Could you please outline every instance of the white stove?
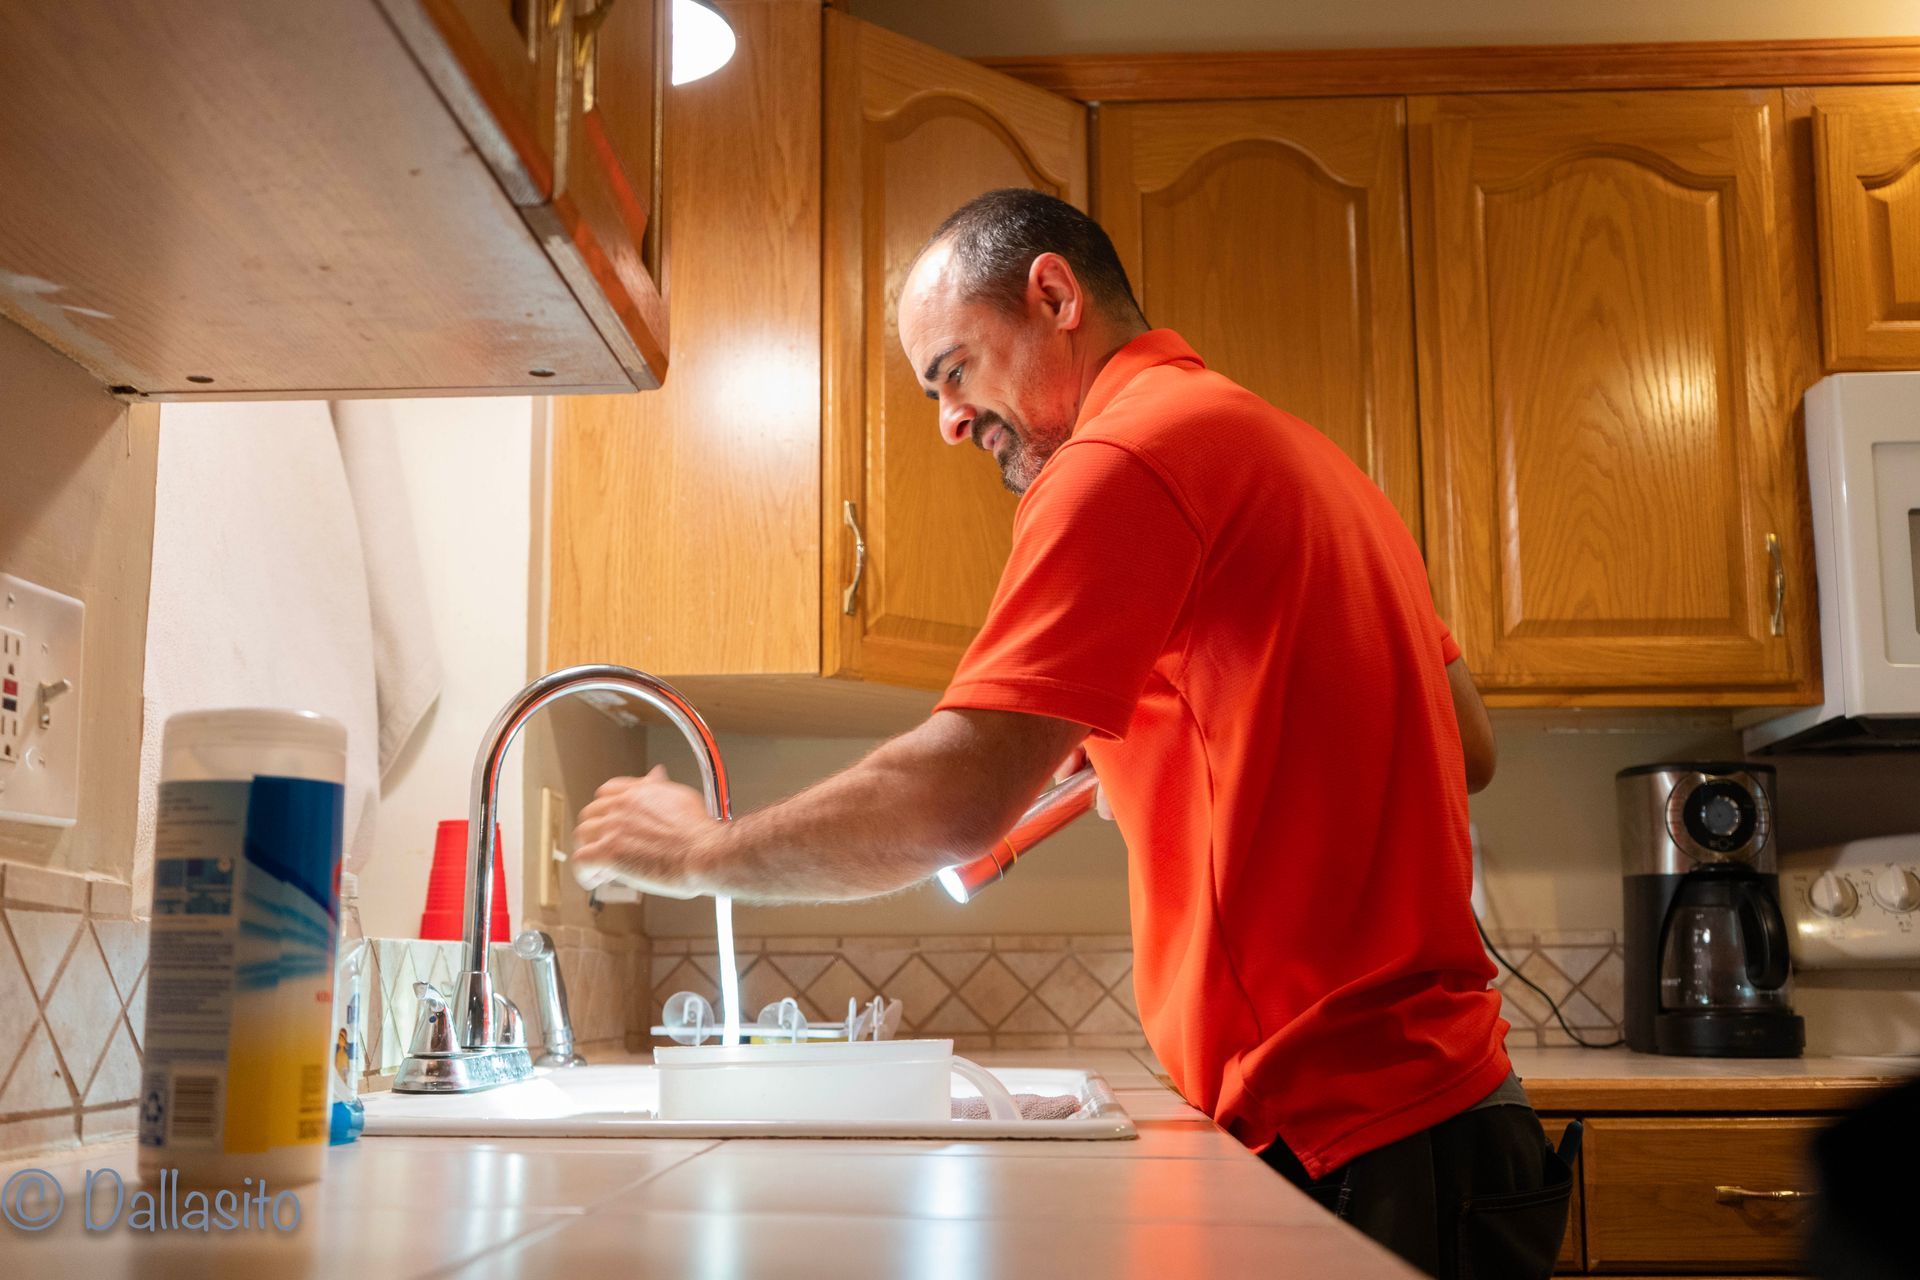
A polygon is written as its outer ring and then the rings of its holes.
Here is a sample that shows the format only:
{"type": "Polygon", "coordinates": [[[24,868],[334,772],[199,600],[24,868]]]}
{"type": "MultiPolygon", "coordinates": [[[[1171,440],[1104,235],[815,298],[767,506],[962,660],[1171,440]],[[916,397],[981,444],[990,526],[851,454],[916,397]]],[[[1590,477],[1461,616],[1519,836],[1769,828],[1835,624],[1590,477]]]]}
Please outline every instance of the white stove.
{"type": "Polygon", "coordinates": [[[1781,907],[1787,926],[1794,971],[1793,1008],[1806,1020],[1807,1054],[1841,1056],[1920,1056],[1920,832],[1868,839],[1781,855],[1779,877],[1781,907]]]}

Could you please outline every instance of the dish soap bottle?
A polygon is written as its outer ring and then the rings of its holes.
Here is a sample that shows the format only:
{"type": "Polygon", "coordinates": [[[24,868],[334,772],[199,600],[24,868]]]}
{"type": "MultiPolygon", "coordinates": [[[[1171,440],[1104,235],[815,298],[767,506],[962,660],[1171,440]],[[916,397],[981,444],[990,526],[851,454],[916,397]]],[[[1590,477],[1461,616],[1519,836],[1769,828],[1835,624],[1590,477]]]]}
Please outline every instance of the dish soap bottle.
{"type": "Polygon", "coordinates": [[[361,1036],[362,985],[368,947],[357,908],[357,875],[342,873],[340,890],[341,926],[333,994],[334,1024],[329,1143],[336,1146],[354,1142],[364,1126],[364,1106],[358,1096],[360,1078],[365,1068],[361,1058],[361,1036]]]}

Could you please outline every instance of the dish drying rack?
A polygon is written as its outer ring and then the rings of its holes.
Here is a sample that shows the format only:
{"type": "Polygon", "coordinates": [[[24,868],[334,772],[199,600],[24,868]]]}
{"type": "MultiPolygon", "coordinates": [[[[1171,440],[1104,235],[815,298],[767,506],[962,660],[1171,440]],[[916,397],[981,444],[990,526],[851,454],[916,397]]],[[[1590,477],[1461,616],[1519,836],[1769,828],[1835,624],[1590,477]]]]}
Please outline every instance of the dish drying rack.
{"type": "MultiPolygon", "coordinates": [[[[902,1001],[876,995],[864,1006],[849,996],[845,1021],[810,1024],[793,997],[787,997],[763,1007],[755,1021],[741,1028],[742,1040],[748,1043],[793,1044],[812,1042],[846,1042],[891,1040],[901,1024],[902,1001]]],[[[651,1033],[683,1045],[699,1045],[721,1033],[711,1002],[697,992],[683,991],[670,996],[662,1007],[662,1023],[651,1028],[651,1033]]]]}

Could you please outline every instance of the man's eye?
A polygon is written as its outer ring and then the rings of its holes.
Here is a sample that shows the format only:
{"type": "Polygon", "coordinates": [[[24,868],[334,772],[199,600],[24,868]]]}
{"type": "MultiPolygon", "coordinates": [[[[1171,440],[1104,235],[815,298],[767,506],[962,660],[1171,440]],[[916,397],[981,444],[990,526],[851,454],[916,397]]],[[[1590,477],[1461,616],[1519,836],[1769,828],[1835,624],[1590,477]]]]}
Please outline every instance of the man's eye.
{"type": "Polygon", "coordinates": [[[947,381],[951,384],[957,385],[960,381],[961,366],[956,365],[949,370],[947,377],[947,381]]]}

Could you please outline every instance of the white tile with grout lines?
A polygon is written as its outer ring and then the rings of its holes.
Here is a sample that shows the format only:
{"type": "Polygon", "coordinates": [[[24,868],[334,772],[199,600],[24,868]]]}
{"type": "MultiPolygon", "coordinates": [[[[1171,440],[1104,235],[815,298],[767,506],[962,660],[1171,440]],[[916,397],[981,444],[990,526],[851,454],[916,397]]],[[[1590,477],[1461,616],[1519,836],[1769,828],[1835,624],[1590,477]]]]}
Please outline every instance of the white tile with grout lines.
{"type": "Polygon", "coordinates": [[[34,991],[42,998],[51,990],[52,982],[82,929],[83,918],[79,912],[10,908],[3,913],[34,991]]]}

